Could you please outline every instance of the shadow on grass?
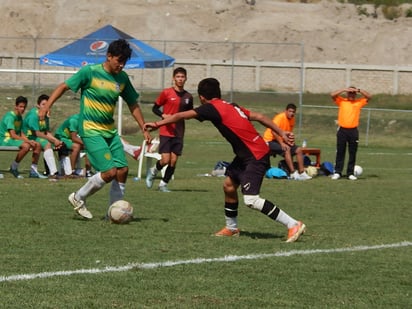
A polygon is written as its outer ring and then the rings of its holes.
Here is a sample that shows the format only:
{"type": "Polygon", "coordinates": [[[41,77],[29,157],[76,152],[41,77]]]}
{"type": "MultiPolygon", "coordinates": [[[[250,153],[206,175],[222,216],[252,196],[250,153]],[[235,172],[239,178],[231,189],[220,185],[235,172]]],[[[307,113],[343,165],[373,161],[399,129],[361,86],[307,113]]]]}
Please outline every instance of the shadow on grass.
{"type": "Polygon", "coordinates": [[[283,234],[281,235],[273,233],[266,233],[256,232],[252,232],[241,230],[240,235],[240,237],[249,237],[253,239],[278,239],[283,238],[286,236],[283,234]]]}
{"type": "Polygon", "coordinates": [[[172,189],[171,192],[162,192],[160,193],[165,193],[182,192],[210,192],[209,190],[201,189],[172,189]]]}

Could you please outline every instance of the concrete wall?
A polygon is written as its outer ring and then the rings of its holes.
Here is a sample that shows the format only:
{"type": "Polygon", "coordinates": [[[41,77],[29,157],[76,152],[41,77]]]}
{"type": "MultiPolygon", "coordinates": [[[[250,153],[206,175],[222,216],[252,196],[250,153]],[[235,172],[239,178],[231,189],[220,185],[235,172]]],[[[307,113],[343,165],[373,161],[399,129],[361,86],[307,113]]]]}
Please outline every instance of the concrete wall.
{"type": "MultiPolygon", "coordinates": [[[[399,94],[412,94],[412,67],[350,65],[288,62],[236,61],[231,62],[219,60],[176,59],[174,67],[183,66],[188,70],[188,76],[187,89],[194,90],[199,80],[208,77],[215,77],[220,79],[223,91],[237,91],[254,92],[265,91],[283,93],[299,93],[301,89],[305,92],[312,93],[328,93],[335,89],[351,85],[366,89],[372,93],[399,94]]],[[[34,85],[38,87],[53,87],[71,75],[76,69],[70,68],[38,66],[38,58],[26,57],[0,57],[0,86],[14,86],[18,87],[34,85]]],[[[171,84],[172,67],[165,69],[153,69],[127,70],[133,83],[138,89],[161,89],[171,84]]]]}

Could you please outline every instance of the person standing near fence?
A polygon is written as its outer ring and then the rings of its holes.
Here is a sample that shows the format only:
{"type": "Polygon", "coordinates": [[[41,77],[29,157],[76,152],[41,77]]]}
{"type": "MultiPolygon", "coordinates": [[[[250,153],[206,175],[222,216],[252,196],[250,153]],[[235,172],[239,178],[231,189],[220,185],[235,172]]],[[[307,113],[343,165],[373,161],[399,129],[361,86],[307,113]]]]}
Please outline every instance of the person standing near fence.
{"type": "MultiPolygon", "coordinates": [[[[164,166],[167,166],[163,177],[158,188],[160,192],[170,192],[167,185],[174,173],[178,157],[182,154],[183,146],[183,141],[185,129],[185,123],[183,119],[176,123],[171,123],[161,128],[159,133],[160,137],[159,152],[161,155],[161,159],[157,161],[155,165],[148,170],[146,177],[146,186],[150,189],[153,185],[153,181],[158,172],[162,170],[164,166]]],[[[188,110],[193,109],[193,98],[191,94],[183,88],[187,79],[187,70],[181,67],[179,67],[173,70],[173,87],[167,88],[162,91],[155,102],[152,111],[158,116],[163,119],[168,117],[176,113],[188,110]]]]}
{"type": "Polygon", "coordinates": [[[12,163],[10,167],[10,171],[16,178],[21,179],[25,178],[18,171],[19,164],[29,151],[33,150],[30,173],[38,173],[37,168],[38,163],[41,151],[41,145],[37,142],[33,140],[29,140],[22,130],[23,124],[23,115],[27,107],[28,101],[26,97],[20,96],[16,98],[14,110],[6,113],[0,121],[0,146],[15,146],[19,147],[19,150],[14,161],[12,163]]]}
{"type": "Polygon", "coordinates": [[[331,93],[332,99],[339,108],[338,115],[338,124],[336,150],[336,158],[335,162],[334,173],[331,178],[333,180],[341,179],[345,161],[346,148],[348,145],[348,150],[349,156],[346,173],[349,180],[357,180],[357,178],[354,174],[354,169],[356,162],[356,156],[358,147],[359,133],[358,128],[361,109],[368,103],[372,96],[366,90],[350,86],[350,87],[337,90],[331,93]],[[346,93],[346,96],[342,96],[341,93],[346,93]],[[356,98],[359,93],[360,97],[356,98]]]}
{"type": "Polygon", "coordinates": [[[121,140],[115,126],[115,122],[113,117],[118,99],[121,96],[127,104],[131,114],[142,131],[146,141],[150,144],[151,138],[150,133],[144,129],[144,118],[138,102],[139,95],[132,84],[127,73],[123,71],[127,61],[131,58],[132,50],[128,42],[122,38],[110,43],[106,53],[106,60],[100,64],[84,66],[76,73],[56,88],[50,96],[45,109],[40,117],[44,117],[53,104],[57,100],[69,89],[75,92],[81,89],[80,107],[79,134],[83,141],[87,155],[96,173],[78,190],[69,195],[68,200],[78,214],[85,218],[89,219],[93,217],[91,213],[86,207],[86,199],[103,188],[106,183],[111,183],[109,194],[109,205],[116,201],[123,199],[128,172],[128,164],[121,140]]]}

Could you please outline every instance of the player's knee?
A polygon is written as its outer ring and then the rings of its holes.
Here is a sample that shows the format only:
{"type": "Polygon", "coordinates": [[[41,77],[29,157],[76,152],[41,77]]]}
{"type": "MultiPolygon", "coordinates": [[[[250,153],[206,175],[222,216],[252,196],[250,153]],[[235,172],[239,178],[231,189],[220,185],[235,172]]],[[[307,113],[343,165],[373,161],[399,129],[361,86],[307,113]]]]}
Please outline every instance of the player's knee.
{"type": "Polygon", "coordinates": [[[246,206],[252,209],[253,209],[261,211],[263,208],[263,207],[265,200],[258,195],[244,195],[244,202],[246,206]]]}
{"type": "Polygon", "coordinates": [[[229,177],[226,177],[226,178],[223,184],[223,191],[228,194],[236,192],[237,189],[233,182],[231,181],[229,177]]]}

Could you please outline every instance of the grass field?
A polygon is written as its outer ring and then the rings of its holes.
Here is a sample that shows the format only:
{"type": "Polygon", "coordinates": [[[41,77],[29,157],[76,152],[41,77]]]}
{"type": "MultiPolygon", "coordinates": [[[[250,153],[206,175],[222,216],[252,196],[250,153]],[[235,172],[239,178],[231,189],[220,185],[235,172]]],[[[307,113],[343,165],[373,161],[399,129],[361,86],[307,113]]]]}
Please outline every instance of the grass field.
{"type": "MultiPolygon", "coordinates": [[[[344,179],[333,181],[324,175],[307,182],[265,179],[260,195],[273,201],[294,217],[307,223],[307,232],[297,243],[284,243],[286,229],[257,212],[241,206],[239,212],[240,237],[232,239],[210,236],[224,225],[222,178],[197,176],[211,171],[218,160],[231,161],[231,149],[211,125],[189,121],[184,153],[178,164],[174,180],[170,184],[171,194],[146,189],[144,181],[134,181],[137,171],[137,162],[130,159],[130,172],[125,197],[135,208],[135,220],[127,225],[113,225],[102,220],[107,206],[109,186],[88,199],[88,206],[95,219],[86,222],[76,215],[67,201],[68,194],[76,190],[85,182],[81,179],[50,182],[46,180],[15,179],[6,171],[15,154],[10,152],[0,152],[0,170],[6,178],[0,180],[0,206],[3,210],[0,220],[0,298],[2,308],[305,308],[410,308],[412,301],[412,235],[409,228],[411,220],[411,161],[410,132],[402,132],[404,143],[392,143],[396,135],[382,132],[367,146],[360,145],[357,162],[364,168],[364,174],[355,183],[344,179]]],[[[310,136],[308,145],[322,148],[322,161],[334,161],[334,138],[333,115],[319,117],[316,112],[306,113],[303,135],[310,136]]],[[[125,117],[128,140],[139,145],[142,136],[134,134],[130,119],[125,117]]],[[[58,117],[67,112],[67,105],[57,103],[53,113],[58,117]]],[[[21,165],[21,173],[27,177],[30,159],[26,157],[21,165]]],[[[271,115],[273,108],[258,105],[253,107],[271,115]]],[[[145,114],[151,120],[150,106],[143,106],[145,114]]],[[[406,118],[400,123],[409,129],[411,120],[406,118]]],[[[271,165],[276,165],[279,158],[274,158],[271,165]]]]}

